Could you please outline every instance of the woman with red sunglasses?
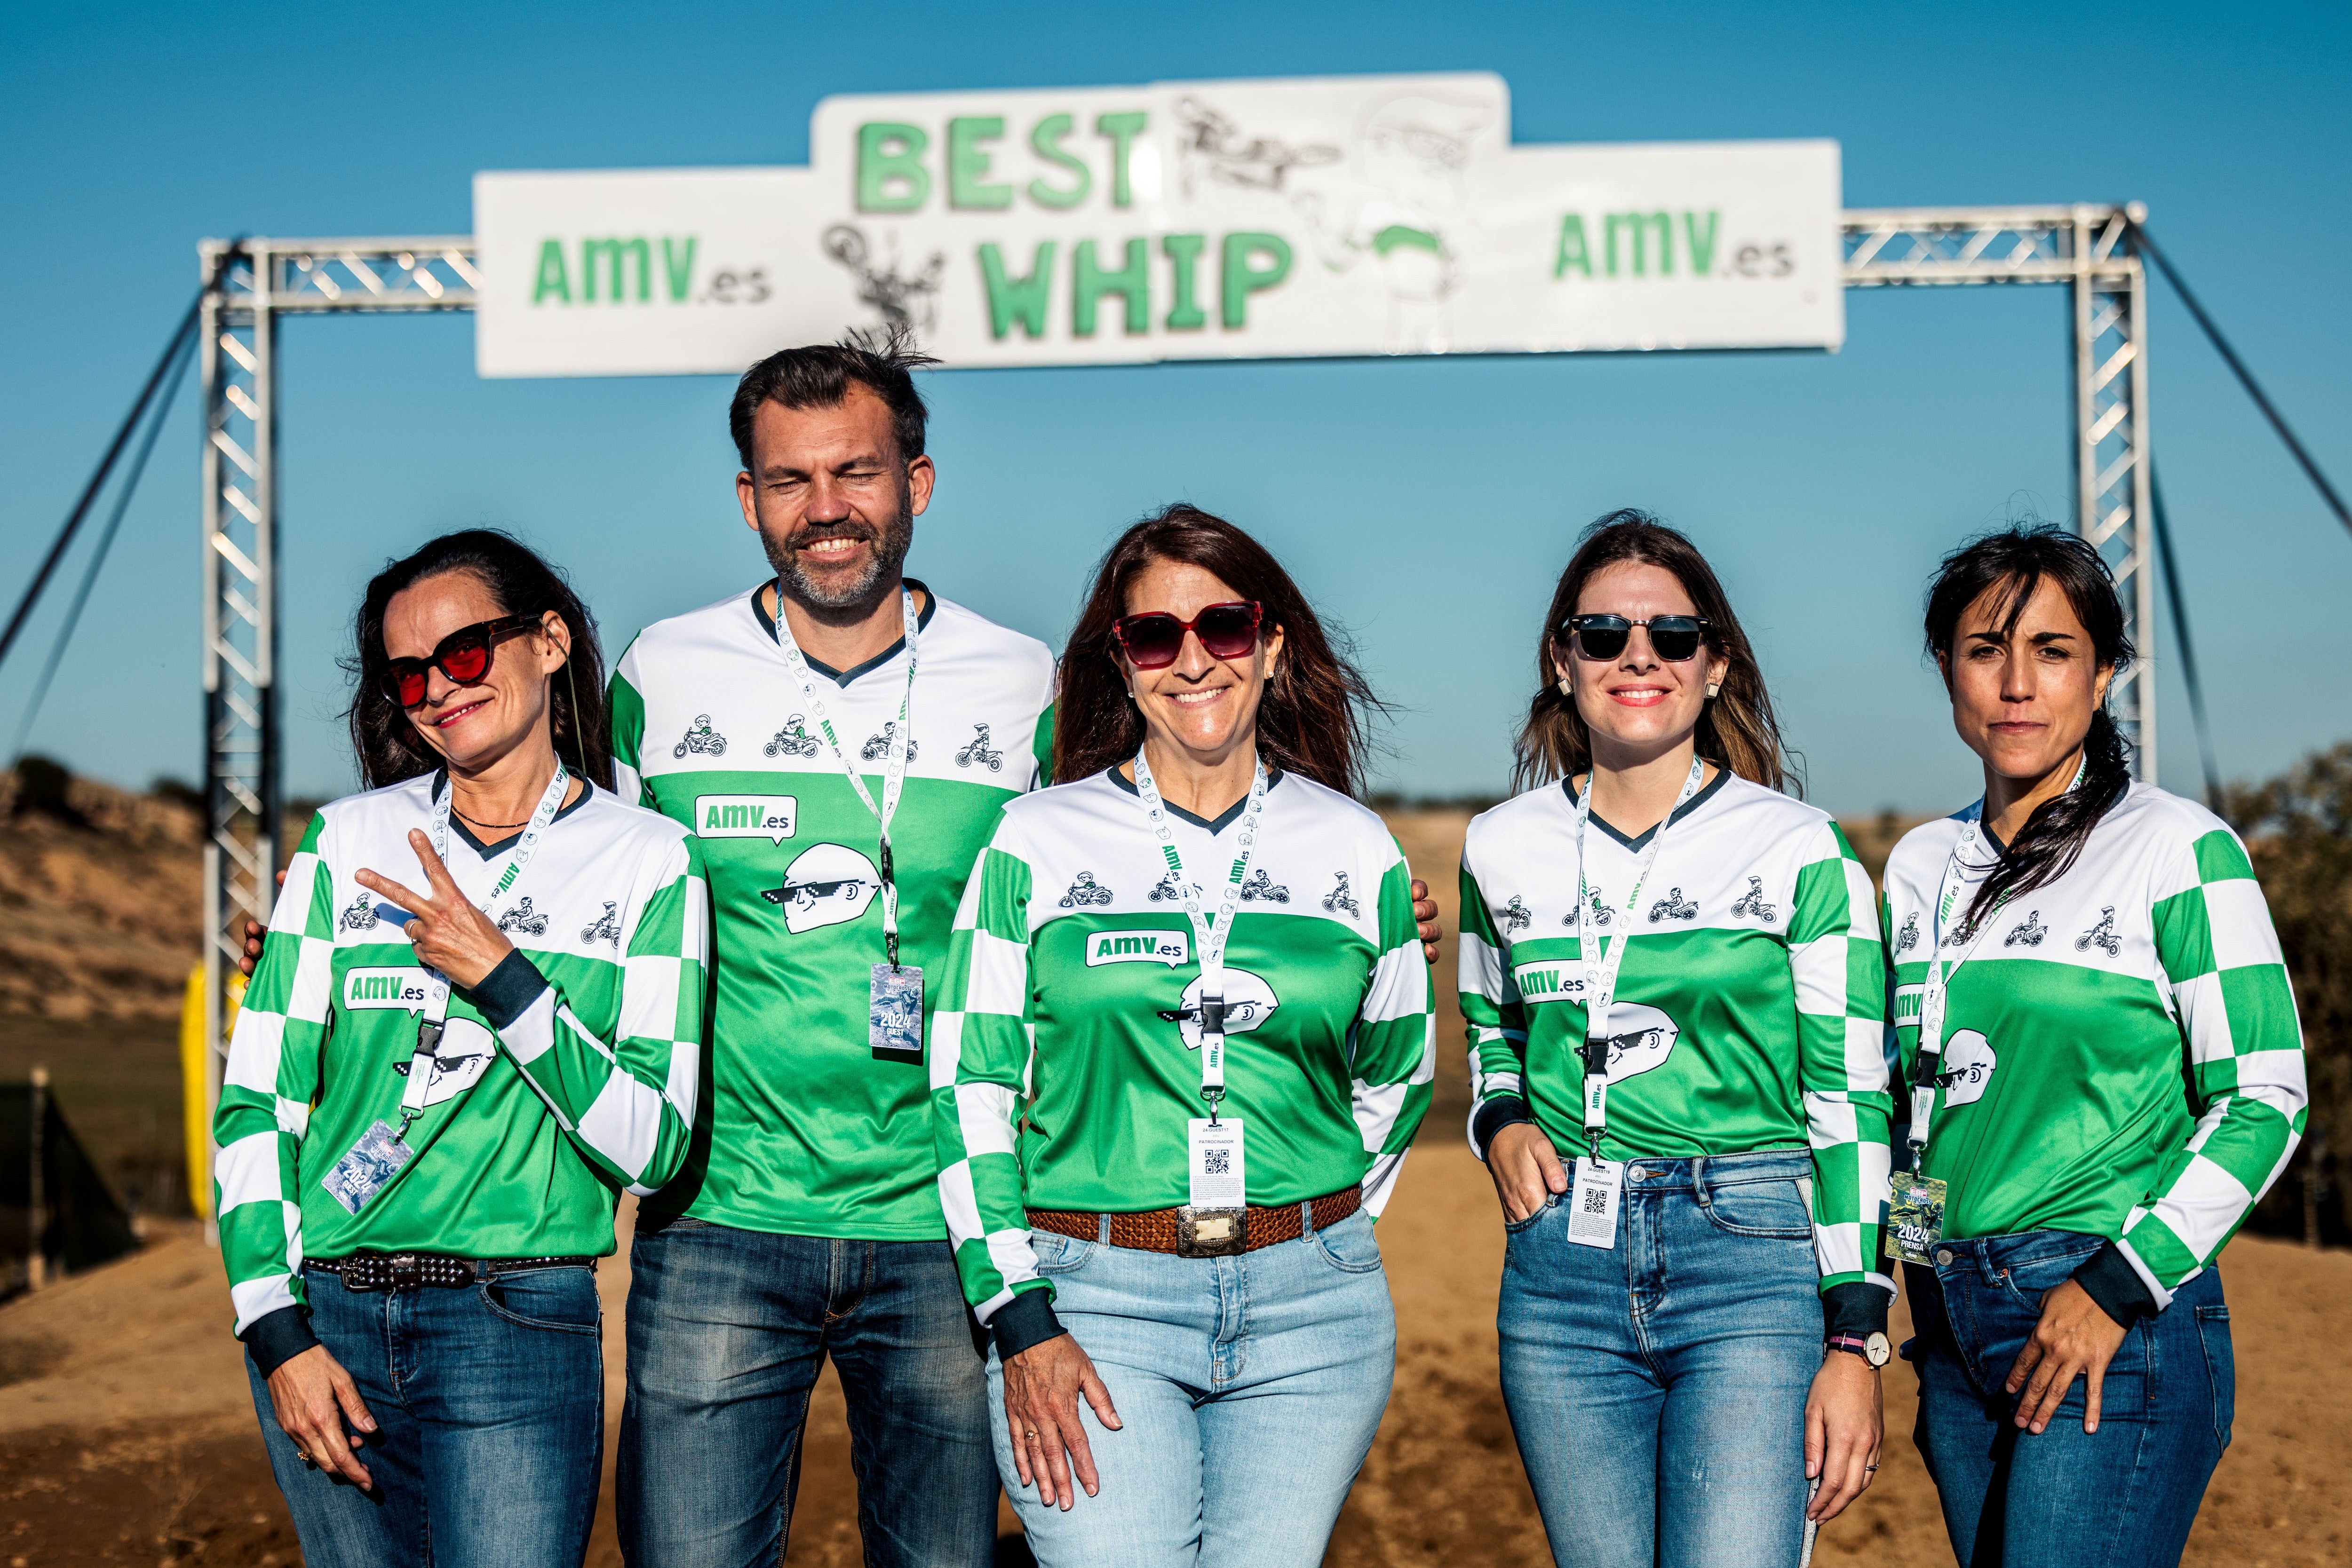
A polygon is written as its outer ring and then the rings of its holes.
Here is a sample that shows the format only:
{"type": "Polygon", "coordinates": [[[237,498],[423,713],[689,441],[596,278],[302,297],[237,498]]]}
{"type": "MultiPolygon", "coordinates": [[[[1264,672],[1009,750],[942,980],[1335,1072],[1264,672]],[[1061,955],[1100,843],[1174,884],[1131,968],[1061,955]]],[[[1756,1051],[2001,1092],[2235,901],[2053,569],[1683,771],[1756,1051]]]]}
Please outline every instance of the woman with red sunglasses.
{"type": "Polygon", "coordinates": [[[1888,1191],[1888,1071],[1884,1059],[1885,973],[1871,883],[1829,815],[1786,794],[1782,747],[1758,663],[1716,575],[1688,538],[1630,510],[1589,528],[1559,582],[1536,650],[1539,685],[1517,747],[1523,793],[1471,821],[1464,854],[1460,989],[1473,1065],[1472,1145],[1489,1166],[1508,1233],[1497,1320],[1506,1403],[1556,1559],[1565,1568],[1796,1563],[1808,1531],[1857,1497],[1876,1468],[1890,1282],[1877,1235],[1888,1191]]]}
{"type": "Polygon", "coordinates": [[[943,1204],[968,1298],[992,1337],[989,1371],[999,1469],[1039,1563],[1317,1563],[1386,1404],[1393,1370],[1394,1321],[1372,1228],[1430,1099],[1434,1027],[1408,866],[1380,818],[1357,801],[1368,691],[1273,556],[1231,523],[1180,505],[1129,528],[1103,560],[1061,664],[1054,776],[1067,782],[1010,802],[966,889],[933,1040],[943,1204]]]}
{"type": "Polygon", "coordinates": [[[604,1385],[593,1258],[613,1251],[616,1191],[657,1189],[683,1161],[694,1123],[708,929],[698,851],[682,827],[613,796],[593,622],[553,569],[507,535],[472,530],[436,539],[373,580],[358,615],[351,728],[366,791],[322,807],[291,860],[234,1034],[215,1125],[220,1239],[264,1437],[309,1563],[370,1567],[437,1560],[578,1568],[600,1479],[604,1385]]]}

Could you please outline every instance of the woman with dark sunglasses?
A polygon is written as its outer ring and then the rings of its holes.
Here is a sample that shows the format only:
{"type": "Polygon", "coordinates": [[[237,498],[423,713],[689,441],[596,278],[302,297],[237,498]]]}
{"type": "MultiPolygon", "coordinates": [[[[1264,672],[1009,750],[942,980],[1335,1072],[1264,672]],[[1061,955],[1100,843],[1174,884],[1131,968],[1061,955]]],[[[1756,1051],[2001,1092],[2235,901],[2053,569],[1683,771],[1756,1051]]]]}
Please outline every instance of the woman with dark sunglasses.
{"type": "Polygon", "coordinates": [[[999,1469],[1040,1563],[1316,1564],[1373,1437],[1393,1377],[1394,1320],[1372,1228],[1430,1099],[1434,1028],[1407,862],[1379,818],[1357,801],[1368,691],[1273,556],[1233,524],[1181,505],[1129,528],[1102,561],[1060,668],[1054,788],[1010,802],[966,889],[933,1040],[942,1199],[968,1299],[992,1336],[989,1370],[999,1469]]]}
{"type": "Polygon", "coordinates": [[[574,1568],[583,1558],[600,1473],[604,1385],[593,1258],[612,1252],[617,1190],[650,1193],[678,1168],[694,1123],[708,929],[698,852],[681,827],[611,795],[597,646],[587,610],[547,563],[507,535],[475,530],[437,538],[374,578],[358,612],[350,727],[366,791],[322,807],[292,857],[233,1037],[215,1127],[220,1240],[263,1433],[308,1563],[373,1567],[432,1560],[574,1568]]]}
{"type": "Polygon", "coordinates": [[[2238,835],[2205,808],[2132,778],[2126,744],[2104,704],[2134,654],[2111,574],[2089,542],[2045,524],[1975,538],[1945,559],[1926,601],[1925,640],[1948,688],[1955,729],[1983,763],[1982,799],[1903,838],[1885,874],[1899,1047],[1911,1092],[1888,1252],[1900,1254],[1917,1337],[1904,1351],[1920,1373],[1919,1440],[1958,1561],[2160,1566],[2177,1563],[2233,1420],[2234,1375],[2229,1314],[2214,1260],[2294,1152],[2308,1099],[2294,995],[2260,886],[2238,835]]]}
{"type": "Polygon", "coordinates": [[[1858,1497],[1876,1468],[1891,1280],[1876,1259],[1888,1165],[1884,968],[1870,883],[1832,818],[1790,797],[1774,714],[1754,654],[1711,568],[1685,537],[1641,512],[1619,511],[1589,528],[1558,584],[1537,648],[1538,688],[1517,745],[1522,793],[1469,824],[1462,875],[1461,996],[1473,1059],[1472,1145],[1489,1166],[1508,1233],[1498,1315],[1504,1395],[1556,1560],[1566,1568],[1796,1563],[1808,1531],[1858,1497]]]}

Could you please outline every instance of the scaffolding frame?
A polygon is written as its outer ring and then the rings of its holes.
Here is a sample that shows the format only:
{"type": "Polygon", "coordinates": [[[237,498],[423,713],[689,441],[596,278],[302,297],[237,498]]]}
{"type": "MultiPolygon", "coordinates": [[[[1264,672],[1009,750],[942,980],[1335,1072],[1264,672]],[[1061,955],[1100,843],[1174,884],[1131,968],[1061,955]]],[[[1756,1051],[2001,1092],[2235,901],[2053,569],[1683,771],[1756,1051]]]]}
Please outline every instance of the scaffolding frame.
{"type": "MultiPolygon", "coordinates": [[[[246,920],[268,921],[283,852],[282,741],[278,692],[278,325],[286,315],[468,311],[477,308],[480,280],[471,235],[202,241],[199,354],[205,419],[202,455],[202,568],[206,822],[205,881],[207,1125],[226,1061],[226,984],[242,955],[246,920]]],[[[2152,660],[2155,565],[2149,468],[2146,275],[2133,239],[2146,209],[2139,204],[1853,210],[1843,214],[1843,280],[1845,287],[2063,285],[2072,287],[2074,522],[2113,568],[2143,658],[2116,676],[2110,700],[2141,779],[2156,777],[2157,707],[2152,660]]]]}

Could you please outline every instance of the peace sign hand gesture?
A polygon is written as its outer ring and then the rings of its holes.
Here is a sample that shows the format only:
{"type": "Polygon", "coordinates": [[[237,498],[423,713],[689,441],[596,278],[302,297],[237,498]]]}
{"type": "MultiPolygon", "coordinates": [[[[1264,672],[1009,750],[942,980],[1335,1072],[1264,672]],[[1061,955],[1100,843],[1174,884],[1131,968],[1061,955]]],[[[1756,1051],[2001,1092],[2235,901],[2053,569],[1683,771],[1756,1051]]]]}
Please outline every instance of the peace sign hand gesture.
{"type": "Polygon", "coordinates": [[[414,916],[404,927],[420,960],[436,969],[458,988],[471,988],[485,979],[513,949],[511,943],[460,891],[423,831],[412,829],[407,836],[433,891],[427,897],[371,870],[358,871],[355,881],[414,916]]]}

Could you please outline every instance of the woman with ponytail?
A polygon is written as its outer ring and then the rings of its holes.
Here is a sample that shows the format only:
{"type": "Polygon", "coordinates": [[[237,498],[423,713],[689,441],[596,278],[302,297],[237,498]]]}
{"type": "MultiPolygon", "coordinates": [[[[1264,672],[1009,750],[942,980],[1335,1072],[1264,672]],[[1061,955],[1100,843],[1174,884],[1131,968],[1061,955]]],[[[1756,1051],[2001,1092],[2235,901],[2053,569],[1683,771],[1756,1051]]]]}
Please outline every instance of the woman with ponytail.
{"type": "Polygon", "coordinates": [[[1538,687],[1517,748],[1521,794],[1470,823],[1464,856],[1460,988],[1474,1065],[1472,1141],[1494,1178],[1508,1236],[1498,1315],[1504,1392],[1522,1457],[1561,1568],[1796,1563],[1809,1531],[1858,1497],[1876,1468],[1891,1280],[1876,1259],[1887,1172],[1883,960],[1868,881],[1830,816],[1786,794],[1782,747],[1759,664],[1716,575],[1689,539],[1644,514],[1624,510],[1589,528],[1559,582],[1536,647],[1538,687]]]}
{"type": "Polygon", "coordinates": [[[2235,1390],[2228,1313],[2214,1259],[2293,1152],[2305,1112],[2305,1066],[2294,999],[2263,898],[2237,835],[2201,806],[2131,778],[2128,747],[2104,705],[2134,655],[2111,575],[2091,544],[2039,523],[1985,535],[1946,557],[1927,597],[1925,639],[1948,688],[1955,728],[1983,763],[1981,800],[1906,836],[1886,865],[1885,920],[1893,958],[1897,1044],[1910,1092],[1886,1249],[1901,1257],[1917,1337],[1904,1350],[1922,1379],[1917,1434],[1960,1563],[2093,1563],[2121,1568],[2177,1563],[2210,1477],[2229,1438],[2235,1390]]]}

